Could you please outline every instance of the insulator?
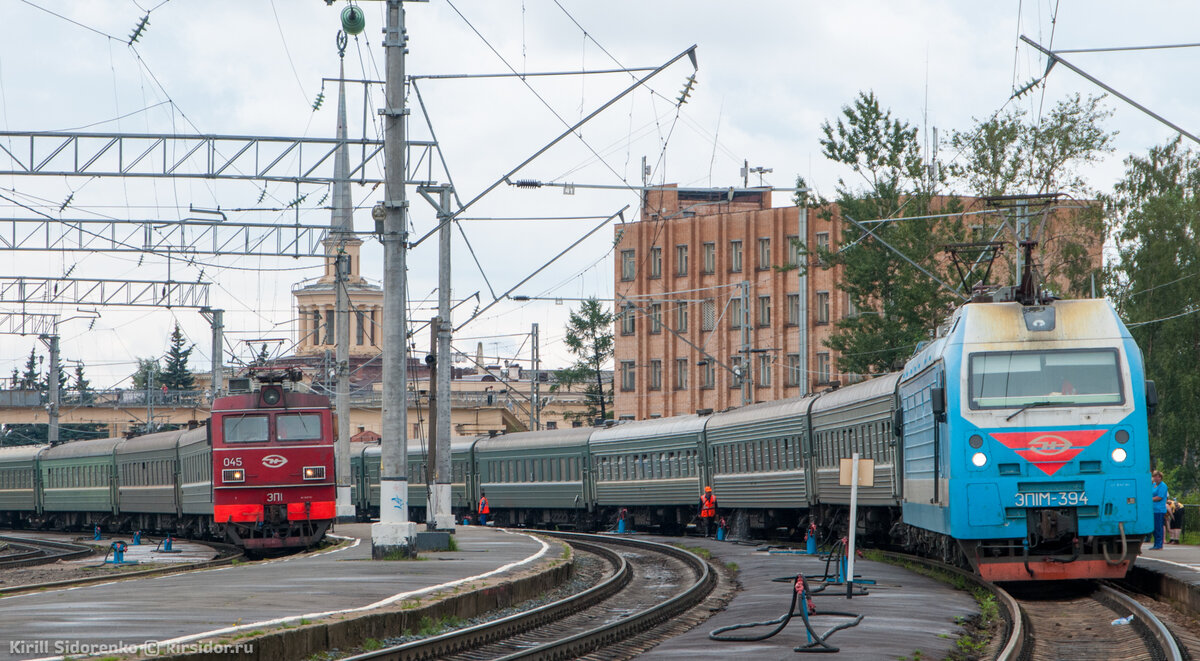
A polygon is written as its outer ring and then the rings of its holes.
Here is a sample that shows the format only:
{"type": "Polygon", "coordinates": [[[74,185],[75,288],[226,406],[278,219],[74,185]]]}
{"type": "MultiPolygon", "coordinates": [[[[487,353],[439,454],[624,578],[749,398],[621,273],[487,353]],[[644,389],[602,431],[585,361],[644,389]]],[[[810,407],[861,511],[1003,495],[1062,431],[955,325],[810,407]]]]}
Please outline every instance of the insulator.
{"type": "Polygon", "coordinates": [[[135,28],[135,29],[131,34],[127,45],[131,45],[136,42],[137,42],[149,23],[149,12],[147,12],[140,20],[139,24],[135,28]]]}
{"type": "Polygon", "coordinates": [[[517,180],[514,185],[518,188],[539,188],[543,185],[542,182],[535,180],[527,180],[517,180]]]}

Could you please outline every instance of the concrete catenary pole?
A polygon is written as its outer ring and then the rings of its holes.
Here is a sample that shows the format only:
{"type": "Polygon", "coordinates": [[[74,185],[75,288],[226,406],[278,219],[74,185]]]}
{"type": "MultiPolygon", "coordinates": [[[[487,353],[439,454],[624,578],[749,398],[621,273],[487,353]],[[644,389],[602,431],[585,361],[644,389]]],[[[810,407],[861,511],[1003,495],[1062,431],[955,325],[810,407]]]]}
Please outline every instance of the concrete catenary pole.
{"type": "Polygon", "coordinates": [[[451,507],[451,495],[452,471],[450,441],[451,419],[451,377],[453,368],[450,356],[451,324],[451,222],[446,222],[451,214],[450,210],[452,189],[444,185],[439,192],[439,284],[438,317],[436,321],[436,387],[437,391],[435,441],[436,453],[431,497],[430,518],[437,530],[453,530],[455,525],[451,507]]]}
{"type": "Polygon", "coordinates": [[[59,353],[59,335],[44,335],[40,337],[49,349],[50,357],[50,363],[47,379],[49,400],[46,408],[48,415],[48,443],[55,446],[59,441],[59,420],[60,398],[59,367],[60,358],[59,353]]]}
{"type": "Polygon", "coordinates": [[[388,0],[384,45],[386,54],[386,87],[384,115],[386,172],[383,231],[381,239],[384,249],[383,389],[380,521],[372,526],[372,556],[377,559],[396,553],[411,555],[415,547],[416,531],[408,516],[407,443],[407,343],[406,282],[407,202],[406,198],[404,57],[407,40],[404,25],[404,11],[401,0],[388,0]]]}
{"type": "Polygon", "coordinates": [[[540,361],[539,336],[539,325],[533,322],[531,330],[531,347],[530,422],[530,431],[536,431],[540,430],[540,409],[539,392],[540,386],[538,378],[540,361]]]}

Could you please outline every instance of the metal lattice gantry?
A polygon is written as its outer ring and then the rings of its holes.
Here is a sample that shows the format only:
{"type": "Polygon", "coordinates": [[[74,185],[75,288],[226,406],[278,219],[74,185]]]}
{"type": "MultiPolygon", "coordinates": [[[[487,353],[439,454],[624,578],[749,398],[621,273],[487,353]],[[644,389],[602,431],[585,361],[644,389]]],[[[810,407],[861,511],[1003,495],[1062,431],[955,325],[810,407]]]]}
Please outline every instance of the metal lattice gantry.
{"type": "MultiPolygon", "coordinates": [[[[337,148],[344,143],[350,156],[346,180],[363,184],[383,183],[382,165],[370,171],[369,165],[383,152],[383,140],[303,137],[55,132],[0,131],[0,175],[36,175],[118,177],[173,177],[247,180],[323,184],[333,181],[332,171],[337,148]]],[[[436,142],[408,140],[407,150],[421,152],[421,156],[409,159],[416,169],[422,162],[429,161],[436,142]]],[[[421,184],[430,182],[413,179],[410,183],[421,184]]]]}
{"type": "Polygon", "coordinates": [[[0,303],[39,304],[74,304],[104,306],[133,306],[207,308],[209,299],[209,283],[199,282],[112,280],[64,278],[57,279],[0,277],[0,303]]]}
{"type": "Polygon", "coordinates": [[[329,224],[315,225],[255,223],[140,220],[119,220],[23,218],[0,219],[0,250],[112,252],[149,252],[179,254],[202,254],[248,256],[323,257],[327,254],[324,245],[330,229],[329,224]]]}
{"type": "Polygon", "coordinates": [[[0,334],[9,335],[50,335],[55,334],[58,320],[58,315],[36,313],[0,311],[0,334]]]}
{"type": "MultiPolygon", "coordinates": [[[[330,138],[298,138],[242,136],[52,132],[6,132],[0,132],[0,174],[31,175],[150,177],[178,177],[280,181],[298,183],[326,183],[330,181],[334,155],[341,141],[330,138]]],[[[367,174],[367,164],[381,152],[383,143],[378,140],[347,140],[355,155],[348,179],[362,183],[382,183],[380,176],[367,174]]]]}

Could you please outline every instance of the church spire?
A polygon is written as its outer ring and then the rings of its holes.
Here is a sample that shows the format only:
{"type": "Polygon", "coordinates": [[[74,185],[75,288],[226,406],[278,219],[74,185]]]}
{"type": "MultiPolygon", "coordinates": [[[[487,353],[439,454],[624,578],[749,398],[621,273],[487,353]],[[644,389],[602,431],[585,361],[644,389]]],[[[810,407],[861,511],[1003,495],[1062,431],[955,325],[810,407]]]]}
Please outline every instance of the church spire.
{"type": "Polygon", "coordinates": [[[337,138],[340,142],[334,161],[334,179],[332,197],[331,229],[334,234],[342,232],[353,232],[353,205],[348,177],[349,167],[345,90],[344,55],[346,40],[345,34],[339,33],[338,45],[340,63],[339,76],[337,131],[337,138]]]}

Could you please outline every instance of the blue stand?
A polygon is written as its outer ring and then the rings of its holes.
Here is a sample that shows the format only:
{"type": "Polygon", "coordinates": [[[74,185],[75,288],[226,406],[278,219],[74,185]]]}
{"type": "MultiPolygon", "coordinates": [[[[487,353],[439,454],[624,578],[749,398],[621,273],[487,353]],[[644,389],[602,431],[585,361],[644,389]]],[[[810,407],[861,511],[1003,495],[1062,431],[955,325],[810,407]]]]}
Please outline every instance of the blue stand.
{"type": "Polygon", "coordinates": [[[132,540],[134,545],[141,545],[141,531],[139,530],[134,533],[132,540]]]}
{"type": "Polygon", "coordinates": [[[97,541],[101,540],[101,529],[99,525],[94,527],[94,532],[93,541],[97,541]]]}
{"type": "Polygon", "coordinates": [[[462,524],[462,525],[467,526],[471,525],[470,524],[470,518],[468,517],[464,517],[462,524]]]}
{"type": "Polygon", "coordinates": [[[122,541],[115,541],[111,546],[112,560],[106,560],[105,564],[124,565],[138,564],[138,561],[126,561],[124,558],[124,554],[126,550],[126,544],[122,541]]]}
{"type": "Polygon", "coordinates": [[[625,520],[626,519],[622,518],[618,520],[617,529],[617,534],[624,534],[626,531],[626,527],[625,520]]]}
{"type": "Polygon", "coordinates": [[[814,535],[810,533],[806,539],[806,550],[807,554],[812,555],[817,555],[817,549],[816,540],[814,535]]]}
{"type": "Polygon", "coordinates": [[[725,537],[725,529],[722,527],[718,527],[716,537],[717,541],[724,541],[725,537]]]}

